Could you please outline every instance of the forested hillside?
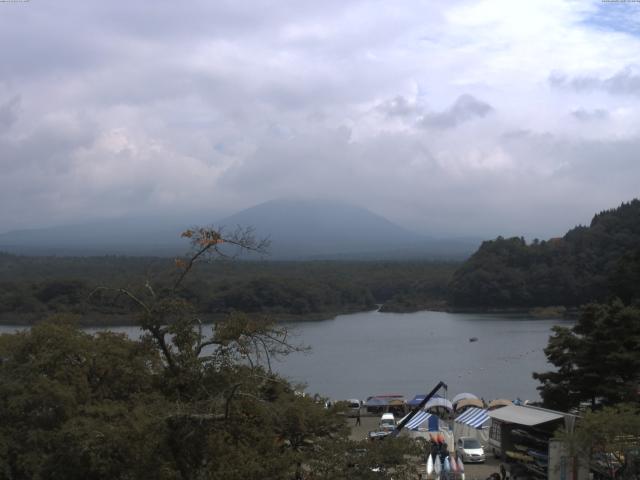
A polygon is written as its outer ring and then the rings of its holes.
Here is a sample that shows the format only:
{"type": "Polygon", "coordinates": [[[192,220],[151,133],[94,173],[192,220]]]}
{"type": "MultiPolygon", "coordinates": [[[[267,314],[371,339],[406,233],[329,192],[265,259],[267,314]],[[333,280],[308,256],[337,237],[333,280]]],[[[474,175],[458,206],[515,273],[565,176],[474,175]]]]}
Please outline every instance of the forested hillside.
{"type": "MultiPolygon", "coordinates": [[[[444,303],[447,285],[458,264],[434,262],[253,262],[218,261],[208,264],[201,264],[183,284],[184,294],[201,314],[222,314],[234,311],[269,315],[278,320],[329,318],[337,314],[374,309],[376,304],[387,304],[386,309],[392,311],[415,310],[444,303]]],[[[35,323],[55,313],[72,313],[81,315],[84,324],[123,324],[133,322],[128,302],[105,301],[99,292],[90,295],[97,286],[122,287],[151,280],[168,289],[176,272],[174,262],[165,258],[135,257],[31,257],[0,254],[0,320],[4,323],[35,323]]]]}
{"type": "Polygon", "coordinates": [[[476,253],[457,270],[449,287],[449,302],[453,307],[476,308],[527,308],[559,305],[568,306],[578,306],[593,301],[601,301],[617,295],[627,302],[638,296],[640,271],[640,201],[635,199],[612,210],[607,210],[595,215],[589,226],[579,226],[566,233],[564,237],[541,241],[535,240],[528,245],[523,238],[501,238],[484,242],[476,253]]]}

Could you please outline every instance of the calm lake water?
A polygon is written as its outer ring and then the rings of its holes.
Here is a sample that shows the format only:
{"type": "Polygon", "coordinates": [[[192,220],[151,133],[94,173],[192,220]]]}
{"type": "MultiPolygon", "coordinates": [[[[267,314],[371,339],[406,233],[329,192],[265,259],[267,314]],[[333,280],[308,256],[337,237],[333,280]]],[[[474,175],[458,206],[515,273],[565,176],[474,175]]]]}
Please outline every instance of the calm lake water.
{"type": "Polygon", "coordinates": [[[573,323],[560,320],[541,320],[521,317],[471,314],[454,314],[427,311],[408,314],[370,312],[339,316],[332,320],[314,323],[296,323],[292,325],[300,341],[313,347],[309,355],[295,354],[278,366],[278,370],[293,380],[308,382],[308,392],[317,392],[335,399],[361,398],[380,393],[399,393],[411,397],[415,394],[428,392],[441,380],[448,384],[449,397],[461,392],[471,392],[486,399],[505,398],[538,399],[537,384],[530,375],[534,371],[544,371],[550,368],[542,350],[546,347],[552,326],[558,324],[569,325],[573,323]],[[477,337],[479,341],[469,342],[470,337],[477,337]]]}
{"type": "MultiPolygon", "coordinates": [[[[537,399],[536,383],[531,376],[532,371],[544,371],[550,368],[542,350],[546,345],[553,325],[570,325],[573,323],[561,320],[541,320],[524,317],[471,314],[453,314],[427,311],[408,314],[368,312],[339,316],[332,320],[313,322],[296,322],[288,324],[297,342],[312,347],[311,353],[294,354],[275,364],[274,368],[294,382],[306,382],[308,391],[335,399],[360,398],[382,393],[399,393],[411,397],[415,394],[428,392],[441,380],[448,384],[449,397],[461,392],[471,392],[486,399],[505,398],[537,399]],[[470,337],[477,337],[479,341],[469,342],[470,337]]],[[[138,328],[120,327],[111,330],[125,332],[134,338],[139,334],[138,328]]],[[[0,332],[16,331],[14,327],[0,327],[0,332]]]]}

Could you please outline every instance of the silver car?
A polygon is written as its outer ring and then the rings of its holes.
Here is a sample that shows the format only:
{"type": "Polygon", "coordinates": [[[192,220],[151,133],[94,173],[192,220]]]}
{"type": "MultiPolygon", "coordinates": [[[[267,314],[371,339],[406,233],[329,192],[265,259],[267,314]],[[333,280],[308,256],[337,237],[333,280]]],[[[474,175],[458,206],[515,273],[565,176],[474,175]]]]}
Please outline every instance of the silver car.
{"type": "Polygon", "coordinates": [[[479,463],[485,461],[485,453],[483,447],[477,439],[472,437],[460,437],[456,443],[456,451],[458,458],[461,458],[464,463],[479,463]]]}

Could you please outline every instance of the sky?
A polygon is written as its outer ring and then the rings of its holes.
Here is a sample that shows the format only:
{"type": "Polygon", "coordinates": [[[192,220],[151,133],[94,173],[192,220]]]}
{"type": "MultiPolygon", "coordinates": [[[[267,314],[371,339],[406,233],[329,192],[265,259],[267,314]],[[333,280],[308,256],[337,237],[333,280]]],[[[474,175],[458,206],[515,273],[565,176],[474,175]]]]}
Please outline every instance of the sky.
{"type": "Polygon", "coordinates": [[[640,195],[640,2],[578,0],[316,1],[164,1],[91,2],[76,0],[0,2],[0,219],[0,232],[126,216],[179,216],[202,212],[215,218],[279,197],[327,198],[363,206],[409,229],[438,236],[518,235],[545,238],[562,235],[568,228],[589,222],[593,214],[640,195]]]}

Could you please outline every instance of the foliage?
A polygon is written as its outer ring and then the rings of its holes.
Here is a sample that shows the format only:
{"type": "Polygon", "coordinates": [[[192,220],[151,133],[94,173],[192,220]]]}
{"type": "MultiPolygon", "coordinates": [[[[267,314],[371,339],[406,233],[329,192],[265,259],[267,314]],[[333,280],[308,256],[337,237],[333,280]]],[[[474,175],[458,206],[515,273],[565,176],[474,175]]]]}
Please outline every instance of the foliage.
{"type": "Polygon", "coordinates": [[[640,407],[636,404],[621,404],[594,411],[588,411],[579,419],[573,432],[560,431],[555,435],[567,444],[574,454],[586,458],[590,458],[592,467],[601,477],[614,479],[631,478],[636,478],[640,471],[640,407]]]}
{"type": "Polygon", "coordinates": [[[554,372],[533,373],[534,378],[543,383],[538,388],[546,406],[563,410],[578,406],[580,402],[589,401],[593,406],[597,403],[612,404],[628,401],[638,401],[640,381],[640,308],[627,306],[617,300],[605,305],[591,304],[585,308],[575,326],[569,328],[556,326],[545,351],[548,361],[558,369],[554,372]]]}
{"type": "Polygon", "coordinates": [[[392,478],[396,480],[415,479],[418,475],[416,458],[422,453],[416,441],[407,437],[399,437],[393,438],[387,437],[384,441],[358,442],[343,439],[339,441],[325,444],[322,449],[309,459],[307,464],[309,469],[314,472],[313,479],[324,480],[349,480],[353,479],[370,480],[378,480],[386,478],[392,478]]]}
{"type": "Polygon", "coordinates": [[[270,369],[270,359],[302,348],[291,343],[286,329],[260,317],[236,314],[207,329],[190,303],[183,284],[194,266],[210,254],[217,255],[220,244],[236,243],[239,248],[258,249],[261,245],[246,231],[238,236],[198,229],[190,234],[194,250],[186,258],[179,259],[173,281],[158,285],[149,282],[136,288],[98,288],[93,294],[122,301],[138,311],[143,334],[137,341],[110,332],[87,334],[78,328],[77,319],[67,316],[55,318],[20,333],[0,336],[0,479],[120,479],[143,478],[174,479],[290,479],[303,470],[318,473],[319,478],[391,478],[402,478],[409,468],[405,456],[413,451],[412,445],[402,440],[381,446],[347,441],[348,428],[339,408],[325,409],[323,403],[302,395],[270,369]]]}
{"type": "Polygon", "coordinates": [[[628,301],[638,297],[638,277],[640,234],[640,200],[635,199],[613,210],[605,211],[595,215],[589,227],[577,227],[569,231],[564,237],[543,241],[534,240],[530,245],[522,238],[498,238],[493,241],[484,242],[476,253],[456,271],[450,285],[449,300],[455,307],[515,307],[524,308],[559,305],[578,306],[595,301],[604,301],[611,297],[618,296],[628,301]]]}
{"type": "MultiPolygon", "coordinates": [[[[280,262],[234,261],[219,258],[216,262],[203,263],[184,278],[181,284],[181,295],[203,316],[220,316],[235,311],[268,315],[279,320],[329,318],[337,314],[374,309],[375,305],[385,303],[386,311],[404,311],[442,305],[446,295],[446,286],[458,264],[431,262],[280,262]]],[[[123,257],[37,257],[15,256],[0,253],[0,322],[12,324],[31,324],[51,314],[70,313],[81,315],[80,322],[86,325],[135,323],[130,303],[123,299],[113,303],[105,291],[93,292],[97,286],[133,286],[143,284],[152,277],[159,293],[170,290],[175,282],[175,261],[159,258],[123,257]]]]}

